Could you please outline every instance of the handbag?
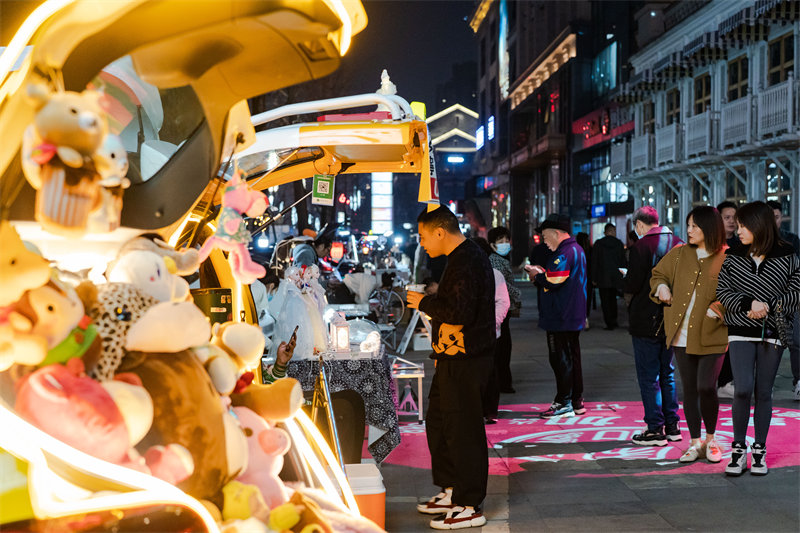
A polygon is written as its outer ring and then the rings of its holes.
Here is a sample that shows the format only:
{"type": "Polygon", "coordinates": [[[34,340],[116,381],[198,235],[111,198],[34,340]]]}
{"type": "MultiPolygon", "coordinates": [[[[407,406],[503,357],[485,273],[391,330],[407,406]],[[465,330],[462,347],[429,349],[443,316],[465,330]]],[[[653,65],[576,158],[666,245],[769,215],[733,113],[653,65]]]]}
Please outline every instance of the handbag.
{"type": "Polygon", "coordinates": [[[778,300],[776,304],[775,315],[776,327],[779,339],[784,348],[788,348],[791,344],[791,334],[790,330],[791,326],[785,313],[782,300],[778,300]]]}

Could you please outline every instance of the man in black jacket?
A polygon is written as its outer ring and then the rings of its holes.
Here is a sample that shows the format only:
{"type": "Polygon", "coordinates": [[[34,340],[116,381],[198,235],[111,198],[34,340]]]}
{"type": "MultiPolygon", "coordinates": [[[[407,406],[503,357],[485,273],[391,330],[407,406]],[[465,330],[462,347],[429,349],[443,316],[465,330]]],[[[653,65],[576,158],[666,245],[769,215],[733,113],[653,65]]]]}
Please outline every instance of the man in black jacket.
{"type": "Polygon", "coordinates": [[[663,308],[649,298],[652,269],[672,247],[683,243],[669,229],[658,225],[658,213],[653,207],[645,206],[638,209],[633,216],[634,227],[639,239],[630,249],[628,272],[624,280],[623,294],[628,305],[630,326],[629,330],[632,337],[637,376],[644,408],[644,420],[647,425],[646,430],[633,436],[632,441],[636,445],[665,446],[668,441],[681,441],[681,434],[678,425],[679,421],[672,348],[667,348],[663,324],[663,308]]]}
{"type": "Polygon", "coordinates": [[[429,523],[434,529],[454,529],[483,526],[487,521],[479,507],[485,498],[488,478],[488,454],[483,414],[482,397],[494,364],[495,334],[495,288],[494,275],[487,256],[475,243],[461,234],[455,215],[444,206],[418,216],[420,243],[431,257],[447,256],[447,265],[442,275],[436,294],[408,293],[408,306],[424,312],[432,318],[433,349],[436,368],[431,385],[426,421],[426,431],[431,460],[434,484],[442,487],[441,492],[429,500],[417,506],[418,511],[427,514],[440,514],[429,523]]]}
{"type": "Polygon", "coordinates": [[[610,223],[605,225],[604,231],[605,236],[595,242],[592,248],[592,263],[590,268],[594,285],[598,287],[603,315],[607,330],[613,330],[618,326],[617,295],[622,286],[622,275],[619,269],[626,266],[624,243],[616,237],[616,227],[610,223]]]}

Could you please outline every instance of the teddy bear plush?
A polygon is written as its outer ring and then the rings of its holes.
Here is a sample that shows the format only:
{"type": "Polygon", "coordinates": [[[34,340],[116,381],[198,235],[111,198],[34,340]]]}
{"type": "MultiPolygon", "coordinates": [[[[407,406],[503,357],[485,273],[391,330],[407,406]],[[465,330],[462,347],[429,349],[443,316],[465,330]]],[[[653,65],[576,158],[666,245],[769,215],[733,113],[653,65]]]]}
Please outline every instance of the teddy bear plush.
{"type": "Polygon", "coordinates": [[[175,266],[174,273],[180,276],[187,276],[193,274],[198,270],[200,263],[197,250],[192,248],[177,250],[164,241],[162,237],[157,233],[144,233],[123,244],[118,253],[118,257],[122,257],[125,253],[135,250],[143,250],[153,252],[173,262],[175,266]]]}
{"type": "Polygon", "coordinates": [[[141,291],[160,302],[171,301],[186,301],[189,297],[189,284],[182,278],[174,274],[176,270],[174,262],[154,252],[145,250],[129,250],[124,253],[111,265],[107,275],[109,282],[116,283],[131,283],[141,291]]]}
{"type": "Polygon", "coordinates": [[[81,359],[70,359],[66,365],[56,363],[42,368],[23,378],[18,385],[15,406],[16,411],[24,418],[49,434],[92,456],[157,476],[172,483],[180,482],[191,474],[194,467],[189,452],[181,446],[172,444],[147,450],[142,458],[133,447],[149,431],[153,418],[153,402],[135,375],[119,375],[116,380],[102,384],[86,376],[81,359]]]}

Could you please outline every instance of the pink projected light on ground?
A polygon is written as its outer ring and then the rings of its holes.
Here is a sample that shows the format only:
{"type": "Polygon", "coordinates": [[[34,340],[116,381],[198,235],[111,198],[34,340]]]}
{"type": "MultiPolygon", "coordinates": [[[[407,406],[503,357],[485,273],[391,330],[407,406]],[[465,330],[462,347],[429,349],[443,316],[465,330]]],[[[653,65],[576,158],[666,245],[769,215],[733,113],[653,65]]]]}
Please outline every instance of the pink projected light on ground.
{"type": "MultiPolygon", "coordinates": [[[[538,413],[547,409],[547,404],[522,404],[501,406],[501,417],[495,425],[485,426],[490,448],[490,475],[508,475],[529,469],[538,462],[623,460],[638,462],[630,466],[631,472],[594,474],[590,473],[576,473],[575,477],[635,476],[698,473],[722,473],[727,462],[733,437],[730,405],[721,405],[716,435],[724,450],[723,462],[716,464],[709,463],[703,459],[687,464],[679,464],[678,459],[689,442],[689,435],[684,422],[682,408],[680,412],[683,440],[663,447],[634,446],[630,440],[634,433],[641,432],[644,427],[642,405],[637,402],[618,402],[614,403],[586,403],[587,411],[585,415],[561,419],[539,419],[538,413]],[[563,446],[564,454],[557,449],[563,446]]],[[[767,444],[770,469],[800,465],[800,410],[775,407],[767,444]]],[[[419,423],[401,423],[402,442],[387,458],[386,463],[430,470],[430,457],[428,452],[424,425],[419,423]]],[[[752,443],[752,424],[747,435],[748,443],[752,443]]],[[[621,465],[617,470],[625,470],[627,466],[621,465]]]]}

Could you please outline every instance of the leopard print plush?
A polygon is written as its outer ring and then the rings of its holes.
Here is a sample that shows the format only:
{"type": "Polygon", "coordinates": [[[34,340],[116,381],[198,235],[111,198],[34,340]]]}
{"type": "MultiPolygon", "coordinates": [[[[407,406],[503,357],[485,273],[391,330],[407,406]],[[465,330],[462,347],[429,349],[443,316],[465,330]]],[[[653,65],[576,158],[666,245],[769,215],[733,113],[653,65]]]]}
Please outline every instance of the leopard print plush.
{"type": "Polygon", "coordinates": [[[156,304],[156,300],[140,291],[133,284],[119,283],[110,283],[96,287],[98,290],[95,302],[86,310],[95,325],[102,340],[102,352],[100,358],[91,376],[101,381],[112,379],[125,354],[124,346],[128,331],[133,323],[140,319],[147,309],[156,304]]]}

